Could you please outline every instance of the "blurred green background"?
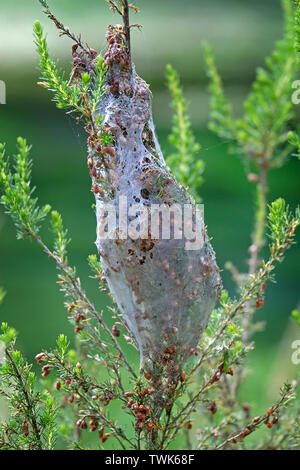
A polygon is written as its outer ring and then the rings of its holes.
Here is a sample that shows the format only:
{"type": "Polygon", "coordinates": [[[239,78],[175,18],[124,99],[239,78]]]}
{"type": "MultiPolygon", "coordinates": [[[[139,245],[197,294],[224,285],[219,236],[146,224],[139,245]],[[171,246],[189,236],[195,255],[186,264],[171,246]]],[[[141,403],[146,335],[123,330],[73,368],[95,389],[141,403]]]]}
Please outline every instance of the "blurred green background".
{"type": "MultiPolygon", "coordinates": [[[[165,82],[165,65],[170,62],[181,75],[194,129],[202,148],[198,156],[206,162],[205,182],[200,191],[205,204],[205,219],[221,268],[229,259],[241,270],[246,269],[247,252],[252,227],[254,186],[247,182],[241,156],[228,155],[228,143],[218,139],[206,129],[209,111],[207,86],[200,41],[207,40],[213,45],[220,71],[224,79],[226,92],[232,100],[237,116],[241,113],[243,100],[250,88],[257,66],[263,65],[264,57],[271,51],[275,41],[281,37],[282,17],[279,0],[250,1],[230,0],[136,0],[135,4],[141,8],[141,14],[132,17],[132,21],[143,24],[142,32],[134,31],[132,41],[133,57],[138,72],[152,87],[154,116],[161,145],[166,155],[170,150],[167,138],[170,127],[172,112],[165,82]]],[[[58,38],[57,31],[42,13],[38,0],[0,0],[0,79],[5,81],[7,88],[7,105],[0,105],[0,139],[7,142],[7,152],[14,153],[16,136],[23,135],[33,146],[33,178],[41,204],[48,203],[61,212],[72,239],[69,254],[70,263],[76,266],[87,291],[100,310],[107,302],[89,277],[90,273],[86,261],[88,255],[95,252],[95,218],[91,207],[93,202],[86,162],[86,138],[74,120],[55,108],[48,93],[36,85],[39,76],[38,61],[32,36],[32,23],[38,18],[47,30],[50,50],[68,74],[71,66],[71,44],[67,38],[58,38]]],[[[58,334],[63,332],[72,337],[72,328],[68,322],[62,296],[56,283],[56,270],[36,245],[26,241],[17,241],[11,220],[0,211],[0,283],[8,293],[0,312],[0,320],[6,320],[20,332],[20,346],[30,362],[40,350],[52,347],[58,334]]],[[[276,395],[281,382],[295,374],[297,368],[291,364],[291,342],[300,335],[289,321],[290,312],[299,303],[299,266],[300,244],[288,252],[285,261],[276,271],[276,283],[268,285],[265,306],[258,312],[257,319],[267,322],[265,331],[256,336],[257,349],[250,356],[251,373],[242,391],[245,400],[256,401],[255,412],[260,412],[276,395]]],[[[103,52],[106,42],[104,36],[107,24],[120,21],[108,9],[103,0],[48,0],[58,17],[94,48],[103,52]]],[[[299,161],[292,157],[285,167],[270,174],[270,200],[282,195],[293,208],[299,200],[299,161]]],[[[234,296],[235,292],[229,273],[223,271],[223,284],[234,296]]],[[[46,229],[43,234],[46,240],[52,240],[46,229]]]]}

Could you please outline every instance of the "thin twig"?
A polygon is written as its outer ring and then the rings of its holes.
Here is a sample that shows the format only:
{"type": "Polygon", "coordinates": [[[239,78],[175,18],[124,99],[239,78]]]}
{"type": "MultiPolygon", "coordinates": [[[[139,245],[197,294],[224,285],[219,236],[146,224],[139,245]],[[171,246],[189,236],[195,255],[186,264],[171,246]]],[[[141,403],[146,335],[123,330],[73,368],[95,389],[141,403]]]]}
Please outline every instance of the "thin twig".
{"type": "Polygon", "coordinates": [[[81,40],[81,35],[76,35],[69,30],[69,28],[65,27],[57,18],[51,11],[49,6],[45,0],[38,0],[45,9],[44,13],[48,16],[49,19],[53,21],[57,29],[61,31],[60,36],[64,36],[65,35],[67,36],[79,46],[83,51],[88,52],[90,51],[84,45],[81,40]]]}
{"type": "Polygon", "coordinates": [[[123,13],[123,18],[125,33],[126,40],[128,52],[129,60],[130,64],[131,62],[131,43],[130,28],[129,11],[129,7],[128,0],[122,0],[123,6],[124,4],[123,13]]]}
{"type": "MultiPolygon", "coordinates": [[[[259,255],[263,247],[263,241],[266,223],[267,195],[268,188],[267,183],[268,166],[265,158],[262,158],[263,162],[260,167],[260,171],[258,187],[257,207],[256,216],[255,231],[252,238],[253,244],[251,254],[249,261],[249,269],[248,273],[249,277],[253,276],[257,271],[259,264],[259,255]]],[[[253,300],[249,300],[245,305],[245,314],[242,325],[243,329],[242,341],[244,348],[248,345],[250,340],[252,319],[254,310],[253,300]]],[[[243,372],[243,366],[242,364],[236,374],[236,379],[232,391],[233,399],[237,396],[238,391],[241,384],[243,372]]]]}
{"type": "MultiPolygon", "coordinates": [[[[120,429],[111,421],[97,408],[95,408],[96,413],[95,414],[99,416],[102,421],[106,423],[106,425],[113,429],[116,434],[114,436],[125,450],[124,444],[119,440],[118,436],[119,436],[130,444],[134,449],[135,447],[132,441],[128,438],[126,436],[121,429],[120,429]]],[[[68,376],[72,377],[72,380],[78,383],[78,384],[82,389],[82,385],[88,385],[92,389],[96,389],[101,388],[99,385],[92,382],[88,382],[86,379],[82,378],[76,374],[72,373],[72,372],[60,359],[58,355],[54,355],[55,358],[60,365],[68,375],[68,376]]],[[[82,394],[79,390],[75,390],[77,395],[90,406],[90,402],[86,395],[82,394]]],[[[84,417],[93,417],[88,414],[84,417]]]]}
{"type": "Polygon", "coordinates": [[[216,447],[216,451],[217,450],[221,449],[234,440],[238,439],[239,437],[248,435],[255,431],[263,422],[270,418],[271,415],[278,413],[281,407],[285,405],[296,388],[299,383],[299,378],[294,384],[286,389],[282,396],[275,405],[270,408],[271,412],[267,412],[267,413],[255,419],[255,422],[253,421],[247,425],[244,429],[228,438],[216,447]]]}
{"type": "Polygon", "coordinates": [[[54,260],[56,264],[59,268],[66,276],[69,280],[79,297],[87,306],[100,325],[110,338],[112,341],[114,346],[118,351],[124,362],[128,370],[133,376],[136,380],[137,376],[127,360],[121,348],[110,330],[106,325],[92,303],[89,301],[84,292],[83,292],[79,283],[70,273],[69,267],[64,264],[60,260],[44,243],[39,236],[32,232],[27,233],[36,240],[38,244],[42,247],[44,251],[50,258],[54,260]]]}

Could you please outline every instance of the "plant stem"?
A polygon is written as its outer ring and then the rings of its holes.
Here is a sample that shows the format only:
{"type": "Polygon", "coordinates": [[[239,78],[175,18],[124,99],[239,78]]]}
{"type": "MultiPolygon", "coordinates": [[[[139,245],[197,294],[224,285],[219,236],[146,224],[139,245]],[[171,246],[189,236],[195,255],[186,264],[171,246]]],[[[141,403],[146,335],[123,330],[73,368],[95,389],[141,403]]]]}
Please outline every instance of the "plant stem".
{"type": "MultiPolygon", "coordinates": [[[[249,268],[248,272],[249,278],[256,274],[259,264],[259,255],[263,247],[266,222],[267,206],[267,191],[268,193],[267,181],[268,167],[266,159],[263,159],[263,163],[260,167],[259,180],[257,187],[257,205],[255,226],[255,230],[252,237],[251,255],[249,261],[249,268]]],[[[245,305],[245,315],[243,319],[243,333],[242,338],[243,346],[247,348],[251,334],[251,322],[254,311],[254,302],[252,298],[245,305]]],[[[240,366],[236,374],[236,379],[232,389],[232,398],[235,399],[239,389],[241,382],[243,370],[243,366],[240,366]]]]}
{"type": "Polygon", "coordinates": [[[263,240],[266,222],[267,195],[268,188],[267,187],[267,176],[268,168],[265,163],[260,167],[259,182],[257,188],[257,206],[255,227],[255,231],[253,235],[253,249],[249,262],[249,275],[255,274],[258,264],[258,258],[259,254],[263,247],[263,240]]]}
{"type": "Polygon", "coordinates": [[[32,426],[38,445],[39,450],[43,450],[40,433],[34,413],[33,407],[33,403],[31,401],[21,375],[10,353],[6,347],[5,352],[5,353],[11,365],[14,370],[15,374],[20,385],[24,396],[27,407],[27,416],[32,426]]]}
{"type": "Polygon", "coordinates": [[[126,40],[128,52],[129,60],[130,64],[131,62],[131,41],[130,30],[129,11],[129,7],[128,0],[122,0],[123,6],[123,18],[125,33],[126,40]]]}

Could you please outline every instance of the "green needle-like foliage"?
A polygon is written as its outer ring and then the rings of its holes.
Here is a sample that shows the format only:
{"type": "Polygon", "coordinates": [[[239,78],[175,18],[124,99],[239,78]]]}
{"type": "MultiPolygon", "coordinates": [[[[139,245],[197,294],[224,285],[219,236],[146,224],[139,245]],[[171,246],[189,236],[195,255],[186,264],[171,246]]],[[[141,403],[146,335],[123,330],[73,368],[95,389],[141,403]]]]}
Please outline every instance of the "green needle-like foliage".
{"type": "Polygon", "coordinates": [[[0,340],[4,345],[5,349],[4,352],[5,362],[0,365],[0,395],[6,399],[9,405],[10,411],[10,419],[4,423],[0,423],[0,448],[3,450],[52,450],[55,444],[54,435],[55,435],[56,405],[52,396],[45,390],[41,392],[39,390],[37,379],[30,365],[25,361],[20,351],[15,349],[16,333],[14,329],[8,327],[7,323],[3,323],[1,329],[0,340]]]}
{"type": "Polygon", "coordinates": [[[269,210],[268,219],[270,231],[270,237],[272,241],[272,250],[279,249],[283,244],[288,242],[289,231],[291,232],[292,238],[296,227],[300,224],[300,208],[298,207],[295,212],[295,215],[290,212],[289,208],[286,204],[284,199],[280,198],[271,204],[269,210]]]}
{"type": "Polygon", "coordinates": [[[56,211],[51,211],[51,226],[54,236],[55,241],[54,246],[54,252],[59,258],[62,263],[65,261],[66,251],[67,253],[67,247],[70,241],[67,237],[68,232],[64,229],[61,215],[56,211]]]}
{"type": "Polygon", "coordinates": [[[167,158],[167,163],[170,167],[178,181],[184,186],[188,188],[196,199],[199,188],[203,181],[202,175],[204,171],[204,163],[199,157],[200,144],[197,143],[191,127],[190,119],[187,113],[187,106],[180,83],[178,74],[169,64],[166,69],[167,73],[168,86],[173,99],[172,105],[175,112],[173,119],[173,125],[169,140],[176,151],[167,158]]]}
{"type": "Polygon", "coordinates": [[[29,157],[31,148],[23,138],[19,137],[17,141],[17,146],[18,152],[14,162],[13,168],[10,167],[9,160],[5,156],[5,151],[4,144],[0,144],[0,191],[2,194],[0,201],[7,211],[12,217],[17,229],[17,235],[19,239],[29,232],[38,233],[41,223],[50,210],[50,206],[46,205],[40,209],[37,205],[37,199],[33,198],[35,188],[31,188],[31,169],[32,163],[29,157]]]}
{"type": "Polygon", "coordinates": [[[285,21],[284,36],[282,40],[278,42],[272,55],[266,59],[264,68],[258,68],[256,78],[252,90],[244,104],[245,112],[242,118],[234,121],[231,114],[231,109],[224,94],[221,80],[216,69],[211,51],[208,45],[204,47],[206,58],[207,72],[210,79],[211,103],[212,110],[210,127],[222,137],[229,137],[236,143],[239,150],[252,162],[259,167],[263,165],[269,168],[281,166],[290,150],[288,133],[290,121],[293,117],[291,95],[291,85],[297,75],[298,67],[294,45],[294,28],[292,2],[284,0],[283,5],[285,13],[285,21]]]}
{"type": "Polygon", "coordinates": [[[233,139],[235,135],[235,124],[233,119],[231,106],[224,93],[223,84],[216,67],[212,49],[208,43],[203,43],[203,48],[205,55],[207,70],[207,74],[210,80],[209,89],[211,96],[210,107],[211,105],[211,120],[209,124],[210,129],[221,137],[228,139],[233,139]]]}
{"type": "Polygon", "coordinates": [[[103,64],[103,58],[99,55],[95,60],[95,66],[92,78],[88,72],[82,72],[80,76],[80,80],[64,80],[55,63],[49,56],[46,39],[43,33],[43,28],[37,20],[34,25],[34,33],[35,41],[40,58],[40,66],[42,73],[40,85],[55,93],[53,99],[56,103],[58,108],[68,110],[68,112],[76,112],[86,120],[87,124],[93,128],[100,127],[102,121],[99,115],[97,119],[97,124],[94,120],[94,114],[101,98],[104,92],[104,83],[106,68],[103,64]]]}
{"type": "Polygon", "coordinates": [[[85,112],[81,104],[81,94],[80,89],[76,84],[69,88],[68,81],[64,80],[60,74],[54,61],[50,59],[46,39],[43,34],[43,29],[39,21],[36,21],[34,25],[34,36],[40,58],[40,67],[42,71],[42,79],[45,80],[39,84],[51,90],[54,94],[54,100],[57,104],[57,107],[61,109],[68,109],[71,111],[85,112]]]}
{"type": "Polygon", "coordinates": [[[91,110],[93,115],[96,110],[96,108],[100,101],[102,96],[103,96],[104,92],[105,75],[107,70],[107,66],[106,68],[103,63],[103,59],[100,55],[99,57],[98,55],[95,68],[94,73],[95,88],[93,88],[92,93],[92,97],[91,110]]]}
{"type": "MultiPolygon", "coordinates": [[[[295,1],[295,8],[294,31],[294,45],[296,57],[297,62],[300,68],[300,3],[295,1]]],[[[299,158],[300,156],[300,146],[299,129],[298,132],[290,131],[288,135],[289,142],[292,146],[296,148],[296,152],[294,155],[299,158]]],[[[298,88],[299,86],[299,80],[296,80],[292,86],[298,88]]]]}

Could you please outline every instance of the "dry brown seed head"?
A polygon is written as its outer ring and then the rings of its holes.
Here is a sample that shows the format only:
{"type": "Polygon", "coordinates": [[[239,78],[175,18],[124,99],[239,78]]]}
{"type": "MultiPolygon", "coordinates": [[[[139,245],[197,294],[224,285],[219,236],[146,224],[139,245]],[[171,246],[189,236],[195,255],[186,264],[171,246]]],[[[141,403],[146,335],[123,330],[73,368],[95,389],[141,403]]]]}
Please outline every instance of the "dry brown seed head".
{"type": "Polygon", "coordinates": [[[154,427],[153,423],[151,422],[153,421],[151,421],[147,423],[147,431],[150,432],[151,432],[151,431],[154,427]]]}
{"type": "Polygon", "coordinates": [[[112,332],[113,336],[118,337],[120,336],[120,331],[117,325],[118,324],[114,324],[112,328],[112,332]]]}
{"type": "Polygon", "coordinates": [[[36,355],[35,358],[37,361],[41,361],[45,359],[45,355],[44,353],[40,353],[36,355]]]}
{"type": "Polygon", "coordinates": [[[101,441],[103,443],[105,443],[108,438],[110,437],[110,433],[105,433],[102,438],[101,441]]]}
{"type": "Polygon", "coordinates": [[[273,425],[277,423],[279,419],[278,416],[274,416],[273,421],[272,419],[272,423],[273,425]]]}
{"type": "Polygon", "coordinates": [[[74,401],[74,396],[75,395],[71,394],[68,399],[69,403],[73,403],[74,401]]]}

